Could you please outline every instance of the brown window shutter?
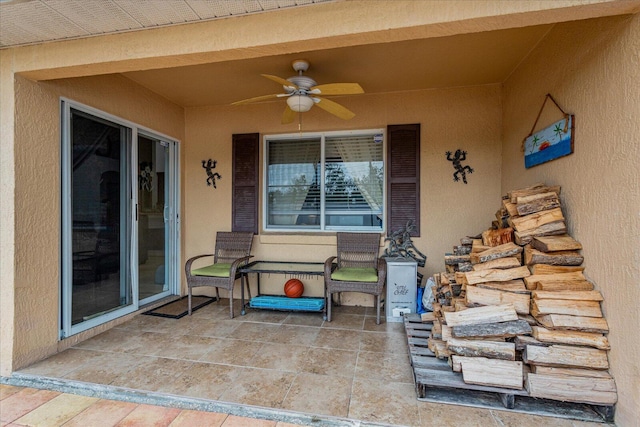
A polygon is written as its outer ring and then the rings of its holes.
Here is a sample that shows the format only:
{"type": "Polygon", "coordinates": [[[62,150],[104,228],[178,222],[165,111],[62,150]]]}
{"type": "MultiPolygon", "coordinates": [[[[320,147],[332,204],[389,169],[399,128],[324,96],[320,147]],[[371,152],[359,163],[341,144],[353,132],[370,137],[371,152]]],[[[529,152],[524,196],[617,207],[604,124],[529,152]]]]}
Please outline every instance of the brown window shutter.
{"type": "Polygon", "coordinates": [[[387,235],[405,226],[409,220],[413,220],[416,227],[411,236],[420,236],[420,124],[408,124],[406,125],[388,125],[387,130],[387,235]]]}
{"type": "Polygon", "coordinates": [[[253,133],[251,134],[234,134],[232,138],[233,144],[232,215],[232,231],[238,231],[258,233],[259,167],[259,133],[253,133]]]}

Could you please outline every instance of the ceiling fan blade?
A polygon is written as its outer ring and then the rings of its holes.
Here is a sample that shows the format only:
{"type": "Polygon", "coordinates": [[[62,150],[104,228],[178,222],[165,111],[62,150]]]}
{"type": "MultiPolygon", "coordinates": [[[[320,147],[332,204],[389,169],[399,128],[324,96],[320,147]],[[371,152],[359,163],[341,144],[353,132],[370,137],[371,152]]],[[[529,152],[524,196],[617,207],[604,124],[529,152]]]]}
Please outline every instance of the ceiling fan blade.
{"type": "Polygon", "coordinates": [[[270,95],[265,95],[251,98],[238,101],[232,103],[231,105],[241,105],[249,103],[256,102],[269,99],[276,98],[281,96],[281,94],[268,94],[270,95]]]}
{"type": "Polygon", "coordinates": [[[353,118],[356,114],[339,104],[333,101],[323,98],[314,98],[318,100],[316,103],[317,106],[334,115],[342,119],[347,120],[353,118]]]}
{"type": "Polygon", "coordinates": [[[343,95],[360,94],[365,93],[361,86],[357,83],[333,83],[329,84],[318,85],[311,88],[310,91],[311,94],[324,95],[343,95]]]}
{"type": "Polygon", "coordinates": [[[295,118],[296,113],[287,105],[284,111],[282,118],[282,124],[288,124],[293,122],[295,118]]]}
{"type": "Polygon", "coordinates": [[[282,85],[287,87],[291,87],[294,89],[298,89],[297,85],[287,80],[277,76],[265,74],[260,74],[264,77],[282,85]]]}

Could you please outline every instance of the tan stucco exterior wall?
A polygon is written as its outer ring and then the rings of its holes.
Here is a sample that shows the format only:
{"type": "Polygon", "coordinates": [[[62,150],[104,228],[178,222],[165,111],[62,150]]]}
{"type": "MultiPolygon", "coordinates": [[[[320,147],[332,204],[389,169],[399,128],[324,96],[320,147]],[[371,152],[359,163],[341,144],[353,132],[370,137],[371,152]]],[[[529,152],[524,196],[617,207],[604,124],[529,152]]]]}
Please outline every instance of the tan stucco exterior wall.
{"type": "MultiPolygon", "coordinates": [[[[236,110],[212,107],[183,110],[124,79],[111,76],[39,83],[15,77],[17,72],[34,79],[104,75],[112,73],[256,57],[338,47],[460,34],[636,12],[639,2],[603,0],[497,1],[348,1],[314,6],[314,26],[308,23],[309,10],[304,8],[242,17],[246,32],[231,19],[11,49],[0,50],[0,375],[9,375],[12,371],[55,351],[57,338],[58,226],[58,95],[63,95],[183,140],[183,258],[210,250],[214,231],[230,227],[231,134],[239,132],[281,133],[279,108],[255,105],[236,110]],[[206,187],[199,161],[210,157],[218,159],[223,180],[217,191],[206,187]]],[[[477,232],[490,224],[499,196],[510,189],[540,181],[563,185],[563,199],[571,233],[585,245],[586,272],[605,296],[604,309],[611,328],[611,366],[619,389],[618,424],[633,425],[639,417],[637,404],[640,400],[638,317],[639,205],[637,161],[639,157],[638,100],[640,23],[637,16],[559,24],[507,81],[502,96],[496,86],[359,97],[344,105],[362,113],[345,126],[356,129],[417,122],[422,123],[422,236],[415,242],[429,257],[427,274],[443,269],[441,258],[462,235],[477,232]],[[576,114],[576,152],[572,156],[524,171],[520,148],[546,92],[551,92],[568,111],[576,114]],[[468,149],[470,165],[476,169],[466,186],[451,179],[452,167],[444,158],[445,150],[468,149]]],[[[314,247],[320,260],[331,253],[332,238],[313,237],[312,246],[303,238],[263,236],[256,238],[256,254],[261,257],[294,257],[314,247]]],[[[310,130],[336,129],[346,125],[306,114],[304,128],[310,130]]]]}
{"type": "MultiPolygon", "coordinates": [[[[591,20],[557,25],[505,84],[504,97],[504,128],[502,192],[539,182],[561,185],[563,206],[570,234],[582,243],[587,276],[604,295],[603,310],[610,327],[609,340],[611,344],[609,359],[618,390],[616,422],[621,426],[637,425],[640,414],[640,342],[638,338],[640,289],[640,175],[638,165],[640,152],[640,15],[591,20]],[[572,155],[526,170],[520,146],[522,139],[529,133],[546,93],[551,93],[565,111],[576,115],[575,151],[572,155]]],[[[540,127],[545,127],[559,118],[551,106],[540,120],[540,127]]]]}
{"type": "MultiPolygon", "coordinates": [[[[303,115],[302,131],[318,131],[383,128],[390,124],[421,123],[421,236],[413,241],[428,257],[426,272],[430,274],[444,269],[443,254],[451,251],[454,244],[459,244],[459,238],[469,234],[475,234],[487,228],[499,202],[501,117],[501,88],[498,84],[480,87],[408,92],[383,95],[363,95],[342,101],[347,108],[363,112],[348,122],[337,119],[316,108],[303,115]],[[469,185],[453,181],[454,170],[444,153],[458,148],[469,151],[467,162],[476,170],[468,177],[469,185]],[[496,205],[486,204],[486,200],[496,200],[496,205]]],[[[284,101],[233,108],[191,108],[186,111],[185,178],[185,199],[183,229],[186,244],[185,257],[211,252],[216,231],[231,230],[231,134],[257,132],[263,135],[297,132],[298,122],[286,126],[280,124],[284,101]],[[201,161],[211,158],[218,160],[216,170],[222,177],[215,189],[206,185],[201,161]]],[[[306,261],[323,261],[335,252],[335,235],[291,235],[272,233],[262,233],[254,239],[253,253],[257,259],[306,261]]],[[[346,294],[345,302],[371,304],[370,297],[364,295],[357,300],[346,294]]],[[[308,295],[322,295],[322,282],[312,285],[308,295]]],[[[281,288],[283,281],[281,276],[276,281],[281,288]]]]}
{"type": "Polygon", "coordinates": [[[116,75],[35,83],[22,77],[16,77],[15,138],[16,177],[15,198],[16,207],[15,226],[15,314],[13,327],[17,334],[13,340],[13,370],[58,352],[58,319],[60,295],[59,288],[60,232],[60,97],[63,96],[179,139],[183,139],[184,121],[184,110],[122,77],[116,75]]]}

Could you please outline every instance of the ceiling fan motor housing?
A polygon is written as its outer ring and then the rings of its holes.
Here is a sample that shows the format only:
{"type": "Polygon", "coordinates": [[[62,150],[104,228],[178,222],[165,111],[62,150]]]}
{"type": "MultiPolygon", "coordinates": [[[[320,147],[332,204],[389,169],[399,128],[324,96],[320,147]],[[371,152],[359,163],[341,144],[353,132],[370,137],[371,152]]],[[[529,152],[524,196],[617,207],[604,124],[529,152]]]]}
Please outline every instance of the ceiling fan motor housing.
{"type": "MultiPolygon", "coordinates": [[[[317,85],[316,81],[311,78],[307,76],[303,76],[295,76],[287,78],[287,80],[293,83],[298,86],[298,88],[306,91],[313,87],[317,85]]],[[[286,86],[282,86],[288,91],[293,92],[286,86]]]]}

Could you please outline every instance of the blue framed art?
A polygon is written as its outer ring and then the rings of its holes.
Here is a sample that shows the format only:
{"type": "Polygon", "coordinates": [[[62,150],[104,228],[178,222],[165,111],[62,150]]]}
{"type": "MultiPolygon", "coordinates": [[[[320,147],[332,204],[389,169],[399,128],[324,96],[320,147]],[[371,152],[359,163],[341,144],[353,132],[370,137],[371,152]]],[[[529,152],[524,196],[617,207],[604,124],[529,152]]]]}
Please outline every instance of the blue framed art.
{"type": "Polygon", "coordinates": [[[524,149],[525,167],[528,168],[574,153],[574,125],[575,119],[574,115],[566,115],[565,118],[554,123],[550,126],[535,133],[526,138],[524,144],[524,149]]]}

